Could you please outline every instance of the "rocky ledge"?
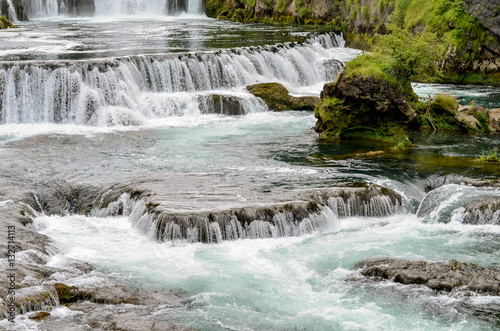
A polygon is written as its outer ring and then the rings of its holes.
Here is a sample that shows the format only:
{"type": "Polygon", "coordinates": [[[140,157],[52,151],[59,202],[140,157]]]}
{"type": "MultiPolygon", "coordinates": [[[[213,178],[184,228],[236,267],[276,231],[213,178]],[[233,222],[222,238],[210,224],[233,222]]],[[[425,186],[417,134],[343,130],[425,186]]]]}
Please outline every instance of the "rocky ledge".
{"type": "Polygon", "coordinates": [[[467,204],[464,211],[463,218],[463,223],[468,224],[485,224],[500,225],[500,199],[496,198],[490,199],[482,199],[473,201],[467,204]]]}
{"type": "Polygon", "coordinates": [[[489,295],[500,295],[500,270],[489,268],[485,268],[472,264],[453,261],[447,264],[389,258],[375,258],[367,261],[363,261],[357,264],[357,267],[362,268],[361,275],[367,277],[377,280],[388,280],[407,285],[413,284],[418,285],[422,285],[434,290],[448,292],[454,291],[467,292],[474,292],[489,295]]]}

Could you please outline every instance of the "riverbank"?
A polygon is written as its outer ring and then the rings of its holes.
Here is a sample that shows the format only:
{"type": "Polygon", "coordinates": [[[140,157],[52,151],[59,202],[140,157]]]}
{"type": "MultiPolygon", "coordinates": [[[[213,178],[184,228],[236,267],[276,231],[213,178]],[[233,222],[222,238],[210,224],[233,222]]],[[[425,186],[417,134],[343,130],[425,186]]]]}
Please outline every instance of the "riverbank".
{"type": "Polygon", "coordinates": [[[496,13],[487,0],[476,3],[461,0],[447,1],[407,1],[367,0],[326,2],[321,0],[307,2],[299,1],[242,1],[208,0],[206,6],[206,12],[209,17],[247,22],[259,22],[277,24],[316,25],[343,32],[350,47],[370,50],[373,45],[373,35],[388,33],[387,23],[391,23],[403,29],[417,33],[424,30],[436,34],[445,51],[439,60],[442,72],[439,76],[418,79],[429,82],[429,78],[436,82],[447,83],[499,85],[500,79],[500,37],[496,13]],[[483,17],[488,15],[492,17],[489,21],[483,17]]]}

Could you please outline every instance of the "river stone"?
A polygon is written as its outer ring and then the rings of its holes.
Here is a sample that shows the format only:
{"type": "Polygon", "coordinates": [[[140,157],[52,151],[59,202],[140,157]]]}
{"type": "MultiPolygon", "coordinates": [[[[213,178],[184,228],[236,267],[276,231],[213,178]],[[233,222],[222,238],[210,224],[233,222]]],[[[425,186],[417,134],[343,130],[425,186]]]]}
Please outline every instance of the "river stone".
{"type": "Polygon", "coordinates": [[[448,264],[390,258],[373,258],[366,261],[359,262],[356,266],[362,269],[360,274],[366,277],[371,277],[376,280],[388,280],[407,285],[413,284],[426,286],[434,290],[447,292],[454,291],[473,291],[481,294],[494,295],[500,295],[500,270],[489,268],[485,268],[472,264],[453,261],[448,264]]]}
{"type": "Polygon", "coordinates": [[[488,127],[491,133],[492,132],[500,132],[500,108],[496,108],[498,109],[492,109],[487,111],[488,119],[488,127]]]}
{"type": "Polygon", "coordinates": [[[314,110],[315,105],[320,102],[320,98],[312,96],[298,97],[291,96],[286,88],[282,85],[278,83],[261,83],[263,84],[258,84],[247,86],[247,90],[253,95],[262,99],[268,106],[270,110],[278,111],[291,110],[314,110]]]}

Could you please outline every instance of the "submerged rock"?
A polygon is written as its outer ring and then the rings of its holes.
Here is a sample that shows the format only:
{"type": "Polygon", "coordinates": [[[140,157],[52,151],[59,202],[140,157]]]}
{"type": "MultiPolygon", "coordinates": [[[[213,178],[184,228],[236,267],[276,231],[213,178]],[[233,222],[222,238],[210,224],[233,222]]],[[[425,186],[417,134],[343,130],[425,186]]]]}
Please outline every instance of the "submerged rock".
{"type": "Polygon", "coordinates": [[[419,285],[423,285],[437,291],[471,291],[483,294],[494,295],[500,295],[500,270],[480,267],[472,264],[453,261],[447,264],[389,258],[374,258],[367,261],[359,262],[356,266],[362,268],[361,275],[374,278],[376,280],[388,280],[407,285],[414,284],[419,285]]]}
{"type": "Polygon", "coordinates": [[[312,96],[296,97],[289,95],[289,91],[282,85],[278,83],[261,83],[263,84],[258,84],[247,86],[247,90],[253,95],[262,99],[268,106],[270,110],[278,111],[289,110],[313,110],[320,100],[320,98],[312,96]]]}
{"type": "Polygon", "coordinates": [[[201,106],[201,111],[203,114],[214,113],[212,114],[235,115],[245,115],[245,110],[242,104],[242,99],[234,96],[228,96],[216,94],[212,94],[214,95],[202,96],[198,99],[201,106]]]}

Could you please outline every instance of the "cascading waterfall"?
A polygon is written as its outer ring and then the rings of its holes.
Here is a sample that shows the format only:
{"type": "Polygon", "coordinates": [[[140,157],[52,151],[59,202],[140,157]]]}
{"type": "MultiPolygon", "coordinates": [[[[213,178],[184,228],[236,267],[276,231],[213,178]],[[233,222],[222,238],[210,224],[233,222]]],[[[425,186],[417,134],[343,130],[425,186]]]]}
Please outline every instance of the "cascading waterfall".
{"type": "Polygon", "coordinates": [[[32,0],[27,3],[27,14],[30,19],[49,17],[54,17],[59,15],[80,16],[104,16],[111,17],[127,15],[140,15],[153,16],[172,15],[184,12],[198,15],[203,14],[203,4],[202,0],[97,0],[84,0],[76,2],[73,0],[32,0]]]}
{"type": "Polygon", "coordinates": [[[111,16],[120,15],[135,15],[140,14],[159,15],[163,15],[167,14],[167,0],[100,0],[95,2],[96,15],[111,16]]]}
{"type": "Polygon", "coordinates": [[[208,243],[219,243],[227,240],[287,237],[309,234],[340,218],[360,216],[365,217],[383,217],[400,213],[407,213],[406,209],[399,200],[392,201],[390,197],[377,195],[365,200],[354,194],[344,197],[330,197],[326,201],[320,196],[314,197],[321,205],[311,202],[316,208],[312,211],[306,207],[269,207],[264,214],[258,212],[240,211],[213,213],[207,216],[201,215],[173,215],[151,212],[148,209],[146,201],[132,199],[129,194],[125,193],[116,201],[109,204],[106,208],[96,209],[92,212],[92,216],[105,217],[122,215],[129,217],[134,227],[138,229],[152,239],[161,242],[185,241],[189,243],[201,242],[208,243]],[[299,215],[308,215],[303,218],[299,215]]]}
{"type": "MultiPolygon", "coordinates": [[[[206,94],[210,91],[240,89],[247,85],[260,82],[278,81],[297,87],[311,85],[334,79],[341,71],[343,66],[339,61],[326,61],[332,53],[315,43],[308,42],[302,45],[289,44],[259,47],[254,47],[203,53],[162,56],[135,56],[111,60],[33,64],[24,62],[0,64],[0,123],[70,123],[99,126],[140,124],[144,118],[162,118],[175,115],[180,116],[193,112],[206,113],[200,94],[206,94]]],[[[250,107],[260,105],[256,100],[244,103],[250,107]]],[[[334,44],[336,36],[332,34],[331,39],[334,44]]],[[[253,99],[248,94],[245,100],[253,99]]],[[[243,112],[253,111],[248,108],[243,112]]]]}
{"type": "Polygon", "coordinates": [[[7,0],[8,6],[9,16],[12,21],[18,21],[18,18],[16,13],[15,8],[12,2],[12,0],[7,0]]]}
{"type": "Polygon", "coordinates": [[[52,17],[56,16],[60,14],[58,0],[32,0],[27,2],[26,7],[27,5],[27,14],[30,19],[45,17],[52,17]]]}

